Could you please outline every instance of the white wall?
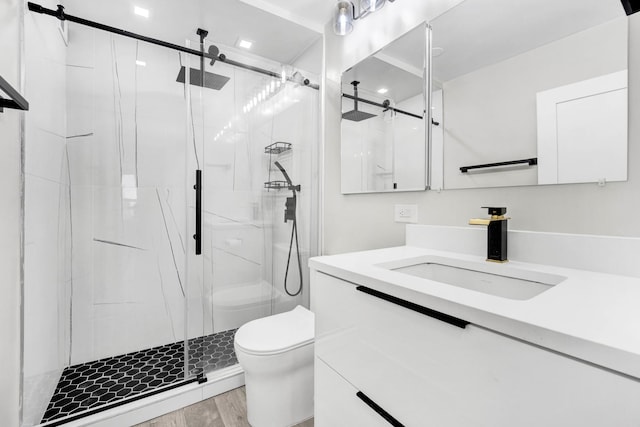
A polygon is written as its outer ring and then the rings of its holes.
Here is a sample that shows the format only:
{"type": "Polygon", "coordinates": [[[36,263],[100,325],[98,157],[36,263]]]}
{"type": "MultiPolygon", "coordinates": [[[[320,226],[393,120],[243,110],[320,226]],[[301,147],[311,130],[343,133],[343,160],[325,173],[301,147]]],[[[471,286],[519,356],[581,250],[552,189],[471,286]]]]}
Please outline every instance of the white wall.
{"type": "Polygon", "coordinates": [[[310,46],[291,64],[295,69],[304,70],[303,75],[311,80],[312,83],[321,83],[316,80],[322,73],[322,67],[323,39],[319,36],[317,40],[310,46]],[[304,72],[309,72],[315,74],[315,76],[308,75],[304,72]]]}
{"type": "Polygon", "coordinates": [[[627,37],[626,16],[572,35],[508,59],[442,83],[444,96],[444,187],[448,189],[504,186],[506,183],[518,185],[532,185],[537,183],[537,168],[533,167],[495,173],[460,173],[459,166],[480,164],[536,157],[537,150],[536,129],[537,124],[536,105],[536,96],[538,92],[623,70],[627,68],[627,50],[625,44],[627,37]]]}
{"type": "MultiPolygon", "coordinates": [[[[21,309],[20,263],[21,251],[21,216],[22,202],[21,193],[23,182],[22,178],[21,155],[20,119],[23,113],[6,109],[0,115],[0,140],[2,144],[2,154],[0,158],[0,232],[0,296],[0,389],[0,419],[3,425],[16,427],[19,423],[20,394],[20,361],[21,341],[20,337],[21,309]]],[[[21,67],[23,1],[15,0],[3,0],[0,5],[0,75],[16,89],[21,90],[20,77],[21,67]]]]}
{"type": "MultiPolygon", "coordinates": [[[[435,16],[443,10],[454,5],[457,1],[398,3],[388,5],[379,12],[357,23],[353,33],[343,38],[334,35],[328,25],[325,35],[324,122],[323,127],[324,137],[324,253],[329,254],[404,244],[404,225],[393,223],[393,205],[403,203],[417,204],[419,208],[419,222],[426,224],[453,225],[466,225],[469,218],[485,214],[480,206],[495,205],[508,206],[512,229],[628,236],[640,236],[640,224],[633,215],[640,210],[640,174],[640,122],[631,120],[629,132],[629,181],[624,183],[611,183],[602,188],[592,184],[586,184],[459,190],[382,194],[340,195],[340,73],[347,66],[357,62],[412,28],[421,21],[435,16]]],[[[630,18],[629,75],[629,118],[640,114],[640,67],[640,15],[634,15],[630,18]]]]}

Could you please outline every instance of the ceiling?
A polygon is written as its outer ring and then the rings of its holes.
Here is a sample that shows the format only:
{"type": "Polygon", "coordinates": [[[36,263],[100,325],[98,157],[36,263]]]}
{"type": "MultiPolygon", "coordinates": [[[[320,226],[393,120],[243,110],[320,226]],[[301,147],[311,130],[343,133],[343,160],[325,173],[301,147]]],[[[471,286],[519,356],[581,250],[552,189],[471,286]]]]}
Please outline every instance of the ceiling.
{"type": "MultiPolygon", "coordinates": [[[[296,17],[290,14],[285,18],[275,15],[278,7],[285,8],[288,1],[282,0],[108,0],[65,0],[65,13],[184,46],[186,38],[197,41],[196,29],[201,28],[210,31],[206,41],[218,45],[234,47],[240,37],[253,42],[250,52],[257,55],[284,64],[291,64],[304,52],[321,38],[320,33],[291,19],[296,17]],[[133,13],[134,5],[149,9],[149,19],[141,17],[133,13]]],[[[295,1],[294,12],[307,2],[311,5],[309,11],[301,10],[299,12],[314,19],[304,23],[315,25],[322,21],[319,10],[328,3],[332,7],[333,1],[305,0],[295,1]],[[318,14],[313,16],[312,11],[318,14]]],[[[56,8],[48,4],[54,2],[42,0],[43,6],[56,8]]]]}
{"type": "Polygon", "coordinates": [[[443,48],[443,53],[433,60],[433,74],[435,79],[444,82],[488,65],[493,64],[616,18],[626,16],[620,0],[466,0],[443,14],[431,22],[433,33],[433,47],[443,48]]]}
{"type": "Polygon", "coordinates": [[[325,24],[332,18],[332,14],[337,0],[239,0],[245,3],[291,20],[309,28],[319,33],[323,33],[325,24]]]}

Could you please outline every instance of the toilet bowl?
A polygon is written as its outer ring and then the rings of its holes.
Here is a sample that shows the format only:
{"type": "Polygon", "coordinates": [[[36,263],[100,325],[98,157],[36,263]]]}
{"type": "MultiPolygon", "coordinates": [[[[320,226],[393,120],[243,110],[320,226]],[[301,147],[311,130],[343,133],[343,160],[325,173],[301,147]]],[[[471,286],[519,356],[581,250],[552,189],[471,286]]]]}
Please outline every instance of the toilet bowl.
{"type": "Polygon", "coordinates": [[[314,314],[300,305],[290,311],[251,321],[239,328],[235,336],[234,345],[238,361],[245,373],[248,420],[252,427],[288,427],[313,417],[313,368],[314,346],[314,314]]]}

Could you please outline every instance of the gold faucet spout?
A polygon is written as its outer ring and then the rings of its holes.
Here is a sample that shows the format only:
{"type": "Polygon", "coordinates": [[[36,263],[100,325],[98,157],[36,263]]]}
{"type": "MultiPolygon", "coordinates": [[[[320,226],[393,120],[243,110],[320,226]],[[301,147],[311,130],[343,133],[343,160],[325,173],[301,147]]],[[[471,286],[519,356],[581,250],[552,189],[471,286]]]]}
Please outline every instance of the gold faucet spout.
{"type": "Polygon", "coordinates": [[[487,226],[492,222],[509,220],[510,218],[503,215],[493,215],[489,218],[473,218],[469,220],[469,225],[483,225],[487,226]]]}
{"type": "Polygon", "coordinates": [[[488,225],[491,223],[491,219],[475,218],[473,218],[469,220],[469,225],[488,225]]]}

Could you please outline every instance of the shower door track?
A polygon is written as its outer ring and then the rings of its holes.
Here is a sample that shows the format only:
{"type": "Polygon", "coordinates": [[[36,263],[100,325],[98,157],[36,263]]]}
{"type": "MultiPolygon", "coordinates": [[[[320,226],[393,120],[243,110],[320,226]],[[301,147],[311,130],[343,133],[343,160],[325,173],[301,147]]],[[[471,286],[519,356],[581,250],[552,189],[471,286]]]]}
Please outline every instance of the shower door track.
{"type": "MultiPolygon", "coordinates": [[[[251,71],[259,73],[275,78],[282,79],[282,74],[232,60],[228,58],[224,54],[214,55],[205,52],[192,49],[168,42],[156,39],[107,25],[66,14],[62,5],[58,5],[58,10],[48,9],[38,4],[32,2],[28,2],[28,9],[33,12],[52,16],[62,21],[68,21],[135,39],[160,46],[179,51],[215,61],[219,61],[224,63],[251,71]]],[[[304,86],[319,90],[319,84],[309,83],[304,86]]],[[[286,80],[293,81],[292,77],[286,77],[286,80]]],[[[302,79],[306,82],[308,80],[302,79]]]]}

